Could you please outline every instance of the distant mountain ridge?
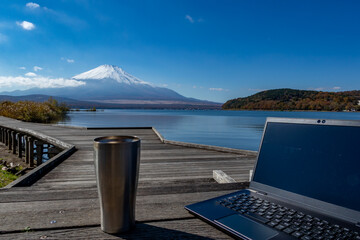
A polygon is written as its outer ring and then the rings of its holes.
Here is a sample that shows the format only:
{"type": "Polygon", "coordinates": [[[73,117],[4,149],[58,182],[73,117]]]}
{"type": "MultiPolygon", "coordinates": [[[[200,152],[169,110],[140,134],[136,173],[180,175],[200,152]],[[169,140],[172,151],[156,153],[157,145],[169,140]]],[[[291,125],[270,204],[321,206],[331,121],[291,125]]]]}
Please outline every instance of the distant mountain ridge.
{"type": "Polygon", "coordinates": [[[13,96],[5,95],[0,95],[0,102],[7,101],[16,102],[20,101],[24,101],[45,102],[51,97],[58,101],[60,103],[65,103],[68,107],[73,108],[87,109],[90,108],[109,109],[113,108],[134,109],[190,109],[221,109],[221,105],[203,102],[200,104],[192,103],[176,102],[172,101],[171,105],[163,101],[140,101],[142,100],[134,101],[126,101],[126,100],[115,102],[104,103],[100,102],[82,101],[68,98],[37,94],[32,95],[13,96]]]}
{"type": "Polygon", "coordinates": [[[222,109],[229,110],[299,110],[328,111],[360,111],[360,90],[337,92],[324,92],[320,91],[298,90],[285,88],[283,89],[276,89],[264,91],[255,94],[247,97],[234,99],[230,100],[223,104],[222,109]]]}
{"type": "Polygon", "coordinates": [[[149,105],[161,108],[161,106],[172,109],[172,105],[193,108],[193,106],[199,106],[214,108],[220,108],[221,104],[213,102],[184,97],[178,93],[168,88],[159,87],[139,79],[126,72],[119,67],[112,65],[102,65],[98,67],[77,75],[71,79],[78,80],[86,84],[75,87],[51,88],[34,88],[26,90],[19,90],[11,92],[4,92],[0,94],[11,96],[38,95],[46,95],[61,98],[72,99],[72,102],[77,101],[97,103],[99,106],[104,105],[105,107],[117,105],[125,106],[127,105],[136,106],[149,105]]]}

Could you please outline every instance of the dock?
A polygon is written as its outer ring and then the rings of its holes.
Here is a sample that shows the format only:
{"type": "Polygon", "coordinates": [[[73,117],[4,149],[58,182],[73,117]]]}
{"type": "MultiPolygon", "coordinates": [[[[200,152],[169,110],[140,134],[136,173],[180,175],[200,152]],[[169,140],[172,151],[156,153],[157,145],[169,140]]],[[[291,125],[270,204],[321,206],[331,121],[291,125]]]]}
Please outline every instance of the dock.
{"type": "Polygon", "coordinates": [[[72,150],[43,176],[29,186],[12,187],[0,189],[0,239],[232,239],[229,236],[189,214],[184,208],[185,205],[239,190],[248,186],[249,171],[254,167],[257,152],[178,142],[164,139],[153,127],[133,128],[96,128],[68,127],[46,124],[27,123],[7,118],[0,117],[0,126],[22,130],[58,141],[72,150]],[[112,235],[102,232],[100,228],[100,213],[93,158],[93,138],[110,135],[127,135],[138,136],[141,140],[141,152],[139,182],[136,203],[136,228],[130,232],[117,235],[112,235]],[[231,177],[236,182],[221,184],[217,183],[213,178],[213,170],[221,170],[231,177]]]}

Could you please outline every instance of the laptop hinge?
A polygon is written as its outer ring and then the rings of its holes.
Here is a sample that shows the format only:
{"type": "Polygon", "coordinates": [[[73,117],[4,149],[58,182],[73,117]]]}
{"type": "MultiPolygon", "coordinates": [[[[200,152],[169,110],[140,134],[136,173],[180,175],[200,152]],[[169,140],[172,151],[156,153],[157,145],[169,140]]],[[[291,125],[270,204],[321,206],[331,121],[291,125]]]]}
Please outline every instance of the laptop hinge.
{"type": "Polygon", "coordinates": [[[257,191],[258,194],[263,195],[267,195],[267,193],[262,191],[257,191]]]}

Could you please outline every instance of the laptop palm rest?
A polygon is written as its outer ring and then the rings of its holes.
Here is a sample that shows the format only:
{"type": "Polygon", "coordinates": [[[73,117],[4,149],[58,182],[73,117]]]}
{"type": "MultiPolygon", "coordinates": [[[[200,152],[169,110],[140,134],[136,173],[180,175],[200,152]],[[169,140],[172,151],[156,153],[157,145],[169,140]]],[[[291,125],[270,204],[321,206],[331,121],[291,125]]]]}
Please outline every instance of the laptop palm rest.
{"type": "Polygon", "coordinates": [[[263,240],[270,239],[278,235],[278,232],[264,225],[262,225],[250,219],[249,219],[237,214],[233,214],[235,215],[228,216],[214,221],[224,226],[231,229],[231,230],[236,232],[236,233],[253,240],[263,240]]]}

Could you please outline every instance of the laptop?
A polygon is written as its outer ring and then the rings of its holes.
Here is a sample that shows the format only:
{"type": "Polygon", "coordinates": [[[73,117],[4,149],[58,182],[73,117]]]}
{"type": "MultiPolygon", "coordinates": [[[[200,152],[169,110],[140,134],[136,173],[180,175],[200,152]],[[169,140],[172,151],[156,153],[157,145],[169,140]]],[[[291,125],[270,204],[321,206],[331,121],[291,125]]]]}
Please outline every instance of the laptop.
{"type": "Polygon", "coordinates": [[[249,188],[197,203],[185,206],[188,211],[203,220],[211,224],[235,238],[256,240],[275,239],[300,239],[304,240],[315,239],[360,239],[360,121],[347,120],[302,119],[280,118],[267,118],[257,158],[249,188]]]}

